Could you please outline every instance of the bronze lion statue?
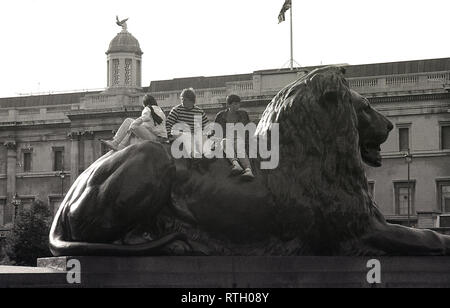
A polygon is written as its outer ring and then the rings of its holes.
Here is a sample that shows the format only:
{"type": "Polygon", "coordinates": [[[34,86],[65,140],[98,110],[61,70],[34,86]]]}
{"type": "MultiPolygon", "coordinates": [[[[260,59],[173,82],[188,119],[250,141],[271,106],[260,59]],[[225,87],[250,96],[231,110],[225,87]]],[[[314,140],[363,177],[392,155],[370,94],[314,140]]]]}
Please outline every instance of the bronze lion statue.
{"type": "Polygon", "coordinates": [[[263,170],[259,168],[260,160],[253,160],[256,177],[253,182],[241,182],[238,177],[229,177],[229,165],[226,159],[172,159],[168,145],[152,142],[144,142],[130,146],[118,152],[111,152],[102,157],[81,174],[68,192],[55,217],[50,234],[50,249],[55,256],[66,255],[271,255],[279,256],[302,255],[450,255],[450,237],[428,230],[418,230],[387,223],[369,194],[363,162],[375,167],[381,165],[380,146],[387,138],[392,125],[385,117],[372,108],[367,100],[349,88],[342,67],[327,67],[313,71],[281,90],[266,108],[257,129],[258,136],[267,136],[277,122],[279,130],[279,166],[274,169],[263,170]]]}

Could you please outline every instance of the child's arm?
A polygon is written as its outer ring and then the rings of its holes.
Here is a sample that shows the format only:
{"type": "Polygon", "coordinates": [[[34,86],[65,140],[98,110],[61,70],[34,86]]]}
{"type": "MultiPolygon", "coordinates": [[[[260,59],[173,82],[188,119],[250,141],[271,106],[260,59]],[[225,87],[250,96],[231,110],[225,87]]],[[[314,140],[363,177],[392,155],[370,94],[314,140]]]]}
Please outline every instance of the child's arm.
{"type": "Polygon", "coordinates": [[[128,132],[129,132],[134,129],[138,126],[142,124],[144,122],[150,121],[150,115],[151,113],[148,107],[145,107],[143,111],[142,112],[141,117],[138,118],[133,121],[130,126],[128,130],[128,132]]]}
{"type": "Polygon", "coordinates": [[[152,120],[151,116],[151,112],[150,108],[152,107],[145,107],[142,112],[141,117],[136,120],[140,119],[141,123],[143,122],[147,122],[152,120]]]}

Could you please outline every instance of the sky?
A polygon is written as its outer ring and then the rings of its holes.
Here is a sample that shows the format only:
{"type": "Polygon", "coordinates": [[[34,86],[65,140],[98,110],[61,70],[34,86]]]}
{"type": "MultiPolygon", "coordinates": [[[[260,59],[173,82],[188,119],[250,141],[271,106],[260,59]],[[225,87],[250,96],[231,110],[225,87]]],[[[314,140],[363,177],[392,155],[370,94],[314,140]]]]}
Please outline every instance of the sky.
{"type": "MultiPolygon", "coordinates": [[[[128,18],[128,30],[139,40],[143,53],[142,74],[143,86],[149,86],[149,81],[198,76],[210,76],[249,73],[257,70],[287,68],[290,57],[289,11],[286,16],[286,21],[278,24],[277,16],[285,0],[76,0],[2,0],[0,4],[0,98],[35,93],[106,88],[106,52],[110,42],[121,29],[115,22],[116,14],[121,19],[128,18]]],[[[294,48],[294,58],[297,66],[346,63],[359,64],[450,57],[450,48],[448,14],[450,6],[450,0],[376,0],[292,0],[294,48]]]]}

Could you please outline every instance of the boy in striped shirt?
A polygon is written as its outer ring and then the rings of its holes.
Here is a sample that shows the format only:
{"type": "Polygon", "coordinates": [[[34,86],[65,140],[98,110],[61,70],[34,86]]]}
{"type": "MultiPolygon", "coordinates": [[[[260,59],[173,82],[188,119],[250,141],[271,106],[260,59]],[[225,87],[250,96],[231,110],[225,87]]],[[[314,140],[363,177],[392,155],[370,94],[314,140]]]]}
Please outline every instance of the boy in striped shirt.
{"type": "Polygon", "coordinates": [[[203,140],[205,135],[199,136],[194,136],[194,132],[202,130],[203,131],[208,123],[208,120],[204,111],[195,105],[196,97],[194,90],[191,88],[188,89],[184,89],[180,95],[181,103],[173,108],[168,115],[166,123],[166,128],[169,135],[178,139],[188,148],[185,149],[187,156],[198,158],[202,157],[203,140]],[[175,125],[179,127],[181,123],[186,127],[181,131],[173,130],[175,125]]]}

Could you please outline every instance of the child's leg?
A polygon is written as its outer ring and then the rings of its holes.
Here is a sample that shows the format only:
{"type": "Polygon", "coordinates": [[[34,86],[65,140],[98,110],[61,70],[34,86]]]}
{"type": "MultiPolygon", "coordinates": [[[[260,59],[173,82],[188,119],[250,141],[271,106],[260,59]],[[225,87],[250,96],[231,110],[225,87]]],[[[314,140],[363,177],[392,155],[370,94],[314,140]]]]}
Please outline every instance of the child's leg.
{"type": "Polygon", "coordinates": [[[155,141],[157,140],[157,136],[154,134],[148,129],[142,125],[138,125],[140,126],[135,127],[132,131],[137,137],[143,140],[155,141]]]}
{"type": "Polygon", "coordinates": [[[122,124],[119,128],[112,140],[105,140],[101,139],[100,141],[107,146],[112,149],[116,151],[121,149],[125,147],[129,141],[129,135],[128,130],[131,124],[134,120],[130,118],[126,118],[122,124]]]}
{"type": "Polygon", "coordinates": [[[128,130],[131,124],[134,120],[130,118],[126,118],[128,119],[125,119],[121,126],[120,126],[113,139],[113,143],[116,145],[119,145],[124,139],[127,135],[128,130]]]}
{"type": "Polygon", "coordinates": [[[236,155],[239,161],[239,162],[244,169],[251,169],[251,167],[250,162],[246,153],[245,144],[245,140],[236,137],[234,140],[236,155]]]}
{"type": "Polygon", "coordinates": [[[127,132],[125,136],[126,137],[123,137],[121,142],[119,143],[118,148],[119,150],[123,149],[129,145],[130,145],[131,133],[129,132],[127,132]]]}
{"type": "Polygon", "coordinates": [[[192,141],[193,157],[196,158],[201,158],[203,153],[203,140],[205,137],[205,136],[198,134],[200,135],[193,135],[192,141]]]}

